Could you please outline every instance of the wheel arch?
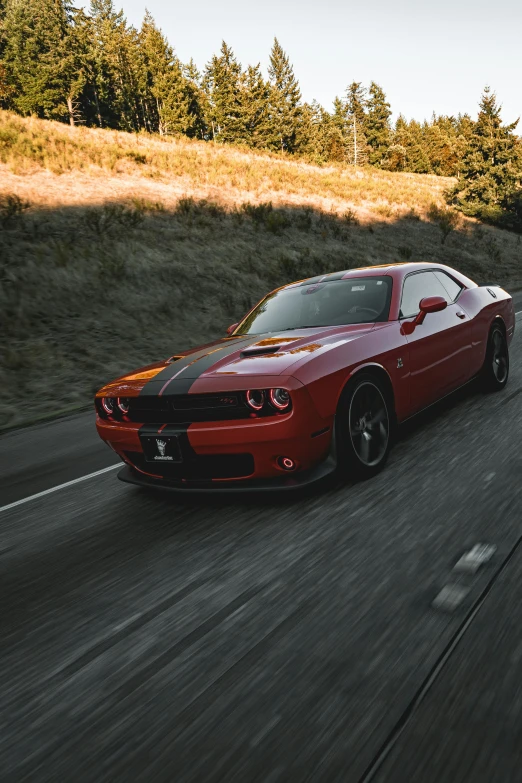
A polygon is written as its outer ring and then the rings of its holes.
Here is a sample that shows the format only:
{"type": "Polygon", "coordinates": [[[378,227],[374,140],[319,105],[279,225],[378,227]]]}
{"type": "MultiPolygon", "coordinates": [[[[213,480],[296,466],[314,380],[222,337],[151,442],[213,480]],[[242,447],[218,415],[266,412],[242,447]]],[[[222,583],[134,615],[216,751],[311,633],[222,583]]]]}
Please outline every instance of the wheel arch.
{"type": "Polygon", "coordinates": [[[376,362],[370,362],[359,366],[352,371],[345,381],[340,392],[337,402],[337,410],[343,397],[351,383],[362,373],[370,374],[377,378],[382,382],[387,394],[387,400],[390,404],[392,413],[395,421],[397,416],[396,411],[395,398],[395,394],[392,380],[387,370],[380,364],[376,362]]]}
{"type": "Polygon", "coordinates": [[[491,323],[489,328],[488,337],[494,327],[498,325],[503,331],[505,336],[507,337],[507,328],[503,316],[500,314],[496,314],[491,323]]]}

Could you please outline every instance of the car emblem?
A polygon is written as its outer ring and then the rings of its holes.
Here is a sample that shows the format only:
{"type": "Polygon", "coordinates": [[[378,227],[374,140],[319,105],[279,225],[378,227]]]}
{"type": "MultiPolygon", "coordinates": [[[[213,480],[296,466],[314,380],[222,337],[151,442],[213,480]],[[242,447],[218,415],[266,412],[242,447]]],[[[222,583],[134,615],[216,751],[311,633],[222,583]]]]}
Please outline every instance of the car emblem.
{"type": "Polygon", "coordinates": [[[157,438],[156,443],[158,450],[160,456],[165,456],[166,447],[167,445],[166,441],[157,438]]]}
{"type": "Polygon", "coordinates": [[[397,360],[397,368],[402,368],[403,366],[403,362],[402,358],[399,357],[397,360]]]}

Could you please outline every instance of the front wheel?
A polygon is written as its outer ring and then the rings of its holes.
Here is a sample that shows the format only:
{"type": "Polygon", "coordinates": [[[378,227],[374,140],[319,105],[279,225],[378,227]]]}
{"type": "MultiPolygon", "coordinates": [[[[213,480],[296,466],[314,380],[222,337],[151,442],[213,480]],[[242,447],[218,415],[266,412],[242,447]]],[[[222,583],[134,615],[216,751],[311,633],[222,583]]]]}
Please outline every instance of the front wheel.
{"type": "Polygon", "coordinates": [[[369,478],[381,470],[385,465],[391,445],[392,409],[387,391],[379,379],[370,374],[361,373],[349,383],[342,395],[337,416],[336,439],[340,469],[347,477],[369,478]]]}
{"type": "Polygon", "coordinates": [[[491,330],[489,335],[484,365],[482,371],[482,379],[485,390],[490,391],[499,391],[504,388],[507,383],[509,375],[509,355],[507,341],[504,331],[500,325],[494,325],[491,330]]]}

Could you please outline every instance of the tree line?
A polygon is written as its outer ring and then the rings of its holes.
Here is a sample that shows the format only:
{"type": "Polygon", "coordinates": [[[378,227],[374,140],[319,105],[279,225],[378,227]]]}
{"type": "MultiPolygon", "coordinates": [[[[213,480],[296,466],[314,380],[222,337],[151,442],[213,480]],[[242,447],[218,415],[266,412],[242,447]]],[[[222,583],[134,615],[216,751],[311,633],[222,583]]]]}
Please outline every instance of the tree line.
{"type": "Polygon", "coordinates": [[[0,0],[0,106],[17,112],[71,123],[130,131],[177,135],[303,156],[319,164],[337,162],[353,165],[369,165],[392,171],[427,173],[459,178],[448,199],[459,209],[514,228],[522,222],[522,161],[521,142],[515,132],[517,123],[503,125],[495,95],[485,89],[477,122],[466,114],[455,116],[434,115],[424,123],[399,116],[395,122],[384,89],[374,81],[367,87],[358,81],[349,84],[344,95],[335,98],[331,112],[316,102],[304,102],[293,67],[278,39],[274,39],[266,78],[259,64],[243,67],[225,41],[200,72],[193,61],[182,63],[148,11],[139,30],[128,24],[122,11],[116,9],[112,0],[91,0],[88,12],[74,7],[69,0],[0,0]]]}

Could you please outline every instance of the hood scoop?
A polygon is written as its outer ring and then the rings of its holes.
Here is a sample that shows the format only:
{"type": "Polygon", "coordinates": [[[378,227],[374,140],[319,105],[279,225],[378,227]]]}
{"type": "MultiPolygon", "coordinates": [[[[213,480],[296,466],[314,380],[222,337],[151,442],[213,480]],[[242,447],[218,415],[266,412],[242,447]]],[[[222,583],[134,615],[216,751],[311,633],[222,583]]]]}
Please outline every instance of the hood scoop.
{"type": "Polygon", "coordinates": [[[249,348],[241,352],[240,358],[245,358],[268,355],[274,354],[278,352],[282,346],[280,345],[276,345],[274,346],[269,346],[261,347],[261,346],[249,348]]]}
{"type": "Polygon", "coordinates": [[[173,355],[175,356],[171,356],[167,361],[167,363],[172,363],[181,359],[185,357],[181,355],[173,355]]]}

